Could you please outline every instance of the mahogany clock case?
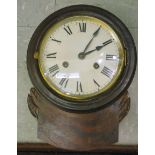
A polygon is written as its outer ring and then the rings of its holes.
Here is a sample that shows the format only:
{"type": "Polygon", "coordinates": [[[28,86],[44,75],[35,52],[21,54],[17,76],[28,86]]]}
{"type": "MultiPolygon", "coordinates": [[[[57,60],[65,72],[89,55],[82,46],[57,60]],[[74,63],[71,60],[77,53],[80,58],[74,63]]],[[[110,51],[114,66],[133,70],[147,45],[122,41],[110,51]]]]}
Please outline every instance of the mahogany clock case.
{"type": "Polygon", "coordinates": [[[30,78],[33,84],[38,91],[49,101],[60,108],[68,111],[81,112],[87,112],[91,111],[96,110],[105,106],[113,103],[118,100],[119,97],[127,90],[133,79],[136,68],[137,59],[136,52],[136,48],[132,37],[129,31],[126,27],[121,20],[111,13],[105,10],[98,7],[86,5],[73,5],[75,6],[70,6],[57,11],[49,16],[38,26],[33,35],[30,41],[27,52],[27,67],[30,78]],[[39,46],[41,41],[48,29],[58,22],[63,19],[72,16],[89,16],[97,18],[105,22],[112,27],[112,28],[116,33],[120,39],[125,50],[126,54],[126,63],[123,70],[122,74],[113,87],[105,92],[94,97],[86,100],[77,101],[68,99],[63,97],[58,94],[47,85],[40,73],[38,63],[38,59],[34,59],[35,52],[39,50],[39,46]]]}

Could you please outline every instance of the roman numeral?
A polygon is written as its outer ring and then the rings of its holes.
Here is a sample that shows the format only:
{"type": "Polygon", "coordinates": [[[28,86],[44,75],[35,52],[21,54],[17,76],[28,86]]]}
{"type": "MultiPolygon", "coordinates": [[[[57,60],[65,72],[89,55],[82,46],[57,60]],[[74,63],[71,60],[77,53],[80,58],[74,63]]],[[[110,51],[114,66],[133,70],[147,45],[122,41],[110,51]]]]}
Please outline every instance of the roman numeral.
{"type": "Polygon", "coordinates": [[[76,90],[78,92],[83,92],[82,86],[81,82],[77,81],[76,90]]]}
{"type": "Polygon", "coordinates": [[[111,43],[112,43],[112,39],[108,40],[102,44],[104,45],[102,46],[105,46],[111,43]]]}
{"type": "Polygon", "coordinates": [[[72,33],[72,32],[69,26],[65,27],[64,26],[64,30],[68,33],[67,34],[71,35],[72,33]]]}
{"type": "Polygon", "coordinates": [[[51,40],[56,42],[61,43],[61,41],[56,39],[51,39],[51,40]]]}
{"type": "Polygon", "coordinates": [[[79,23],[80,32],[86,32],[86,23],[79,23]]]}
{"type": "Polygon", "coordinates": [[[115,55],[108,55],[107,53],[106,58],[106,60],[110,60],[114,61],[118,59],[119,58],[115,55]]]}
{"type": "Polygon", "coordinates": [[[47,58],[56,58],[56,53],[49,53],[51,54],[47,54],[46,57],[47,58]]]}
{"type": "Polygon", "coordinates": [[[110,78],[112,77],[113,71],[108,68],[104,66],[104,67],[101,72],[103,74],[110,78]]]}
{"type": "Polygon", "coordinates": [[[55,73],[51,76],[55,76],[59,71],[59,68],[57,64],[49,68],[49,72],[51,73],[55,73]]]}
{"type": "Polygon", "coordinates": [[[97,81],[93,79],[93,82],[99,87],[101,86],[96,82],[97,81]]]}
{"type": "Polygon", "coordinates": [[[64,84],[64,88],[66,88],[67,84],[69,80],[70,79],[64,78],[63,77],[59,83],[61,86],[64,84]]]}

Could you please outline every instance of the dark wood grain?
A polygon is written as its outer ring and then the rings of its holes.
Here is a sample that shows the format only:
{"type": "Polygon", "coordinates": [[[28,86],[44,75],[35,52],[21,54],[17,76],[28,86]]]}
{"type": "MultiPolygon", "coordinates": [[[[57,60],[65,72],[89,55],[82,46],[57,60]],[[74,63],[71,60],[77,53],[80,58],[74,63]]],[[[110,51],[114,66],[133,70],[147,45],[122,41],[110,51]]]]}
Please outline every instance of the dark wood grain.
{"type": "MultiPolygon", "coordinates": [[[[18,142],[17,147],[18,152],[72,152],[74,151],[69,151],[60,149],[45,143],[19,143],[18,142]]],[[[121,153],[125,153],[130,155],[131,154],[138,154],[138,145],[106,145],[108,146],[104,146],[102,149],[98,150],[90,151],[95,153],[99,152],[98,153],[100,152],[105,153],[117,153],[117,154],[121,153]]],[[[86,151],[84,152],[89,152],[87,151],[86,151]]]]}

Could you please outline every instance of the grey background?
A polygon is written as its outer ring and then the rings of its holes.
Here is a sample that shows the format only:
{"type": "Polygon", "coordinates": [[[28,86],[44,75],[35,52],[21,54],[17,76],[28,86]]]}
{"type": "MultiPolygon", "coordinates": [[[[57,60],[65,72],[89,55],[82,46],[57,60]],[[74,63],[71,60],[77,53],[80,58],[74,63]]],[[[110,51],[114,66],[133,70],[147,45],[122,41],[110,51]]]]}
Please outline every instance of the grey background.
{"type": "MultiPolygon", "coordinates": [[[[18,55],[17,68],[18,80],[17,82],[18,86],[17,95],[18,93],[17,99],[18,103],[17,104],[18,108],[17,109],[18,114],[17,127],[18,128],[17,137],[18,142],[42,142],[37,137],[37,121],[33,118],[28,109],[27,104],[27,95],[32,85],[28,76],[26,65],[26,54],[29,41],[35,29],[42,20],[55,11],[66,6],[77,4],[86,4],[98,6],[107,10],[108,10],[120,18],[126,25],[129,29],[134,39],[135,43],[137,47],[138,41],[137,37],[138,29],[137,17],[138,13],[138,0],[77,0],[21,0],[17,0],[18,4],[17,9],[18,7],[17,24],[17,33],[18,43],[17,50],[18,48],[17,57],[18,55]]],[[[138,93],[137,70],[136,74],[132,83],[129,89],[129,91],[131,98],[131,108],[129,113],[125,119],[120,123],[119,130],[119,144],[137,144],[138,135],[137,132],[138,127],[137,122],[137,116],[138,112],[137,111],[138,106],[137,91],[138,93]]]]}

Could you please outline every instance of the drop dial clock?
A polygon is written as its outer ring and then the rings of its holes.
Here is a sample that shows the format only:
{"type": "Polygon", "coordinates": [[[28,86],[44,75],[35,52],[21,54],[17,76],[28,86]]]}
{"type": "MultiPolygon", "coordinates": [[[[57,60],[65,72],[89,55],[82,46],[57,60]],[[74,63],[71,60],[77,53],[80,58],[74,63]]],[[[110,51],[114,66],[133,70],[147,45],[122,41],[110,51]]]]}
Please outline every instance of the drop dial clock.
{"type": "Polygon", "coordinates": [[[119,122],[127,113],[129,111],[130,99],[127,94],[127,90],[133,79],[136,67],[136,48],[132,37],[126,26],[114,15],[107,11],[97,7],[85,5],[76,5],[61,9],[52,14],[43,21],[36,29],[29,43],[27,54],[27,67],[30,78],[34,86],[28,98],[28,103],[31,113],[38,118],[38,137],[51,144],[62,148],[76,150],[85,150],[98,149],[102,148],[105,144],[117,142],[118,140],[118,126],[119,122]]]}

